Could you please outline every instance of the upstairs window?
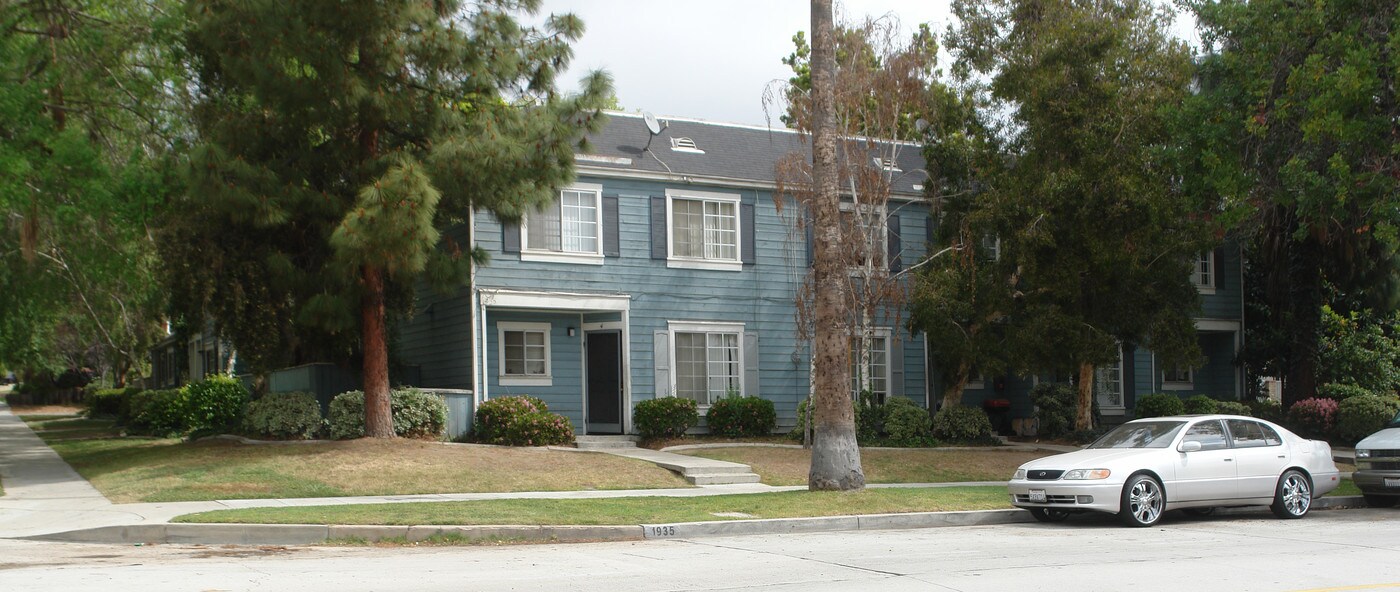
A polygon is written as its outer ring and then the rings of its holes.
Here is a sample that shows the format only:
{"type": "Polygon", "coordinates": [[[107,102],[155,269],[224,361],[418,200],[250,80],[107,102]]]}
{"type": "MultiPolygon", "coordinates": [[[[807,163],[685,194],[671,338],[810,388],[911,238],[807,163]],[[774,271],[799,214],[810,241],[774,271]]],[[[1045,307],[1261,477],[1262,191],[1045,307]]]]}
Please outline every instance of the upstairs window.
{"type": "Polygon", "coordinates": [[[597,258],[602,257],[601,224],[601,187],[576,187],[562,190],[558,200],[541,210],[527,214],[524,225],[522,254],[581,256],[597,258]]]}
{"type": "Polygon", "coordinates": [[[1196,259],[1193,275],[1193,281],[1199,290],[1209,293],[1215,289],[1216,285],[1216,274],[1214,268],[1214,259],[1211,252],[1208,251],[1200,254],[1196,259]]]}
{"type": "Polygon", "coordinates": [[[698,266],[686,264],[694,263],[701,267],[735,268],[741,267],[739,203],[739,196],[693,192],[669,193],[670,243],[669,258],[675,267],[698,266]]]}

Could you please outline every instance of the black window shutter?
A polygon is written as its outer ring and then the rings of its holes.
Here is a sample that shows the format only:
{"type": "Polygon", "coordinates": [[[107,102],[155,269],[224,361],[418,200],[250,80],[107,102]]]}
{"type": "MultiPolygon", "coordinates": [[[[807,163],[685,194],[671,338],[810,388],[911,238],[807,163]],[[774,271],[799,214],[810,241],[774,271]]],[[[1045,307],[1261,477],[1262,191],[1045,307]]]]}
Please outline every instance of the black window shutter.
{"type": "Polygon", "coordinates": [[[1216,288],[1224,288],[1223,280],[1224,274],[1225,249],[1223,245],[1214,249],[1213,254],[1212,270],[1214,276],[1212,279],[1216,288]]]}
{"type": "Polygon", "coordinates": [[[502,222],[503,233],[502,246],[502,251],[506,253],[519,253],[521,250],[521,229],[519,223],[502,222]]]}
{"type": "Polygon", "coordinates": [[[651,259],[667,259],[668,255],[666,213],[667,203],[665,197],[651,197],[651,259]]]}
{"type": "Polygon", "coordinates": [[[603,234],[602,239],[603,255],[610,257],[620,257],[619,216],[619,196],[603,196],[602,201],[602,212],[603,234]]]}
{"type": "Polygon", "coordinates": [[[896,273],[902,270],[902,262],[901,258],[902,248],[900,234],[900,218],[896,213],[887,217],[887,239],[889,267],[890,271],[896,273]]]}
{"type": "Polygon", "coordinates": [[[1125,407],[1132,407],[1135,400],[1135,366],[1134,362],[1135,354],[1135,346],[1129,342],[1122,345],[1122,376],[1123,402],[1125,407]]]}
{"type": "Polygon", "coordinates": [[[755,250],[755,234],[754,227],[755,206],[751,204],[741,204],[739,210],[741,232],[740,237],[741,264],[748,265],[756,264],[755,250]]]}

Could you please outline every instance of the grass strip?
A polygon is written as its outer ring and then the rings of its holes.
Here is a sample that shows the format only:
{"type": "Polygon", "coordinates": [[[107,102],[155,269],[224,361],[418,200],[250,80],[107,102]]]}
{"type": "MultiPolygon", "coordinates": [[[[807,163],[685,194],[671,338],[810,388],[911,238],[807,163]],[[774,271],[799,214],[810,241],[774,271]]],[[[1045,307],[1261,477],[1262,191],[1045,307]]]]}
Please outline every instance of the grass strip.
{"type": "Polygon", "coordinates": [[[870,489],[856,492],[814,492],[804,491],[689,497],[635,497],[592,499],[530,499],[296,507],[258,508],[213,511],[177,517],[173,522],[194,523],[389,525],[619,525],[769,518],[785,518],[1011,508],[1005,487],[950,487],[870,489]],[[716,516],[727,513],[746,516],[716,516]]]}
{"type": "MultiPolygon", "coordinates": [[[[867,483],[931,483],[1008,480],[1020,464],[1055,453],[1047,451],[1031,451],[984,449],[948,450],[916,449],[877,449],[863,448],[861,452],[861,461],[867,483]]],[[[679,453],[694,456],[747,464],[760,476],[763,483],[777,486],[806,485],[811,462],[811,451],[798,448],[733,447],[686,450],[679,453]]]]}

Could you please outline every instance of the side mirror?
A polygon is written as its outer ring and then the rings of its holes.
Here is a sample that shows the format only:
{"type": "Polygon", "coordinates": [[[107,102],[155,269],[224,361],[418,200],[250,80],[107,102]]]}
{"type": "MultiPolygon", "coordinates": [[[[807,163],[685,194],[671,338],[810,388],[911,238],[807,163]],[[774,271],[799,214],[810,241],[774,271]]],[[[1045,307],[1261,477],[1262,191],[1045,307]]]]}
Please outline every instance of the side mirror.
{"type": "Polygon", "coordinates": [[[1202,444],[1198,441],[1185,441],[1177,448],[1181,452],[1186,453],[1198,451],[1202,449],[1202,444]]]}

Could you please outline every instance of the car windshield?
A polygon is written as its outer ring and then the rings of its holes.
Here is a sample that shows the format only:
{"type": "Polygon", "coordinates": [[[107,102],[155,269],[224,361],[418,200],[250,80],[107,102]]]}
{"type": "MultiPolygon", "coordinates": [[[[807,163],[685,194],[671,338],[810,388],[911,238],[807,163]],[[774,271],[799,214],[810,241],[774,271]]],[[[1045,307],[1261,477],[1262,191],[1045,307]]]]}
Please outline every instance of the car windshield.
{"type": "Polygon", "coordinates": [[[1092,449],[1116,449],[1163,448],[1168,447],[1176,435],[1186,423],[1182,421],[1151,421],[1147,422],[1134,422],[1121,425],[1115,428],[1088,446],[1092,449]]]}

